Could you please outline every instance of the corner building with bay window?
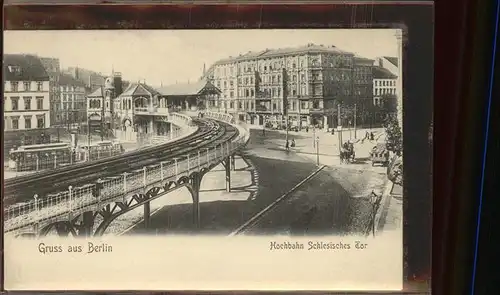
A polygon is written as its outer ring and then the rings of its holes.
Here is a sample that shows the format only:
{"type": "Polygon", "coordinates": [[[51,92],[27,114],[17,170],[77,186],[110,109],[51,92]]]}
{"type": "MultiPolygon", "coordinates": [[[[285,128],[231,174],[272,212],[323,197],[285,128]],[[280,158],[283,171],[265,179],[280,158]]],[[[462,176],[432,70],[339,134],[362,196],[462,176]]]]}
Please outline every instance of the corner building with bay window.
{"type": "MultiPolygon", "coordinates": [[[[249,52],[217,61],[205,71],[203,77],[217,87],[221,92],[218,101],[207,104],[207,108],[228,113],[250,124],[258,125],[271,124],[284,124],[286,114],[289,118],[289,124],[300,128],[314,125],[320,128],[333,127],[337,125],[336,109],[338,103],[345,104],[355,103],[356,99],[353,77],[356,65],[353,53],[341,50],[334,46],[309,44],[299,47],[275,49],[268,49],[257,52],[249,52]]],[[[370,94],[373,90],[367,89],[370,94]]],[[[373,83],[369,81],[367,85],[373,83]]]]}

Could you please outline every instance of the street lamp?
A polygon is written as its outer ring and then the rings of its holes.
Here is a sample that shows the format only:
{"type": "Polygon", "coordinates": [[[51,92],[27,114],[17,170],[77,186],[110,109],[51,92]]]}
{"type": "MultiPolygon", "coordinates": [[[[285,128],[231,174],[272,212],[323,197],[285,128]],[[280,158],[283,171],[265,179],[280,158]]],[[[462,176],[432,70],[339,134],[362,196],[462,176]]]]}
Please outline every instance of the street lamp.
{"type": "Polygon", "coordinates": [[[319,136],[315,138],[316,146],[316,153],[317,163],[318,167],[320,165],[319,158],[319,136]]]}
{"type": "Polygon", "coordinates": [[[316,135],[315,126],[313,123],[313,148],[316,147],[316,135]]]}
{"type": "Polygon", "coordinates": [[[369,197],[369,200],[372,206],[372,218],[371,222],[372,226],[372,233],[374,237],[375,235],[375,220],[376,214],[379,208],[382,196],[381,195],[377,195],[374,191],[372,191],[369,197]]]}

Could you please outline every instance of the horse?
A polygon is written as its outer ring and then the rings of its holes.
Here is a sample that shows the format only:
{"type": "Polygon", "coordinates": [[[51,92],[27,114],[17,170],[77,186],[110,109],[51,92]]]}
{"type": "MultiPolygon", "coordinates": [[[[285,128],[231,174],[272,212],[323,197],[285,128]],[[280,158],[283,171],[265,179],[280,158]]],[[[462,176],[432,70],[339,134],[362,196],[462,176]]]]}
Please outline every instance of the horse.
{"type": "Polygon", "coordinates": [[[346,163],[353,162],[355,158],[355,152],[352,144],[346,148],[342,148],[340,154],[340,158],[341,162],[346,163]]]}

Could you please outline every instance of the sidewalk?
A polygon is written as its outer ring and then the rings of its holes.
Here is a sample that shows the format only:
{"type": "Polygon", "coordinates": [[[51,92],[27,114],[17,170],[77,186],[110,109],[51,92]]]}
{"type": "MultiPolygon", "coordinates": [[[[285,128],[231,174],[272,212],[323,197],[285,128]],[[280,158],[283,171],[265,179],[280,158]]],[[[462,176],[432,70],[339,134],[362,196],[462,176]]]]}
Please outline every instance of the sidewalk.
{"type": "Polygon", "coordinates": [[[381,206],[375,218],[377,232],[392,231],[401,231],[403,227],[403,190],[401,186],[388,181],[386,189],[383,194],[381,202],[381,206]]]}

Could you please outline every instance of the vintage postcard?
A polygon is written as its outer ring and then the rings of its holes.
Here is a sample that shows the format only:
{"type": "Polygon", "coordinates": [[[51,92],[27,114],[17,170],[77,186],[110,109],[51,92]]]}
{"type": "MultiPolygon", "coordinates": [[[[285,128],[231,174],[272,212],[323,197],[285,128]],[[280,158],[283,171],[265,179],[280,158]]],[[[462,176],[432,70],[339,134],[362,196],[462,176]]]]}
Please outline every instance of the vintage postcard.
{"type": "Polygon", "coordinates": [[[348,29],[260,30],[123,30],[5,31],[3,65],[4,91],[4,196],[5,289],[13,290],[402,290],[403,281],[403,142],[402,129],[403,87],[402,31],[398,29],[348,29]]]}

